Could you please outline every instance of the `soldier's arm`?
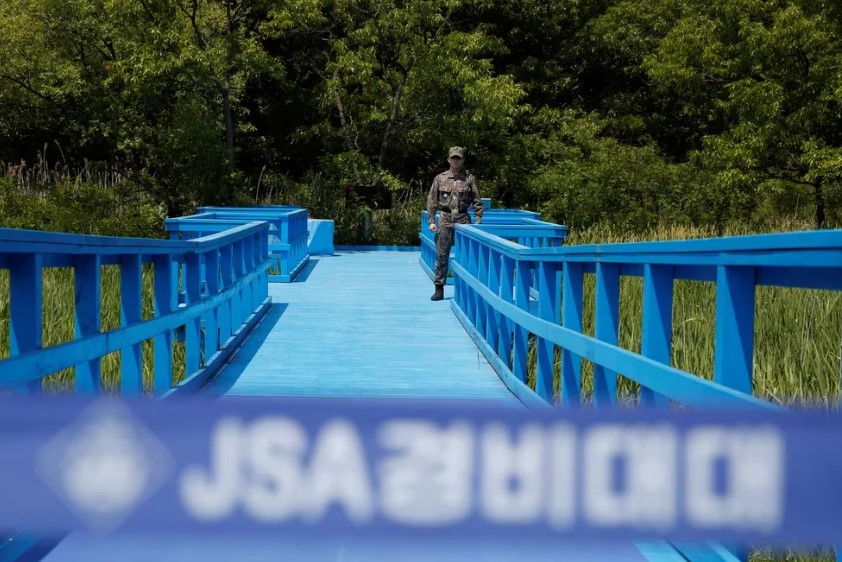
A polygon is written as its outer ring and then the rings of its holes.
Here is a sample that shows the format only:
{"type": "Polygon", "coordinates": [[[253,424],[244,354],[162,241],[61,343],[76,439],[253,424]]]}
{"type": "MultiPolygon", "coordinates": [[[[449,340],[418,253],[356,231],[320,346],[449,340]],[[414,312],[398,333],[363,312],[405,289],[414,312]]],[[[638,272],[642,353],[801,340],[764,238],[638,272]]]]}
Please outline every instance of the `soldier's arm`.
{"type": "Polygon", "coordinates": [[[438,178],[436,177],[433,181],[431,188],[428,195],[427,202],[428,224],[434,224],[435,222],[437,207],[438,195],[438,178]]]}
{"type": "Polygon", "coordinates": [[[476,224],[480,224],[482,220],[482,216],[484,211],[484,206],[481,199],[478,189],[476,180],[474,176],[472,176],[471,180],[471,190],[473,201],[473,206],[475,214],[476,220],[476,224]]]}

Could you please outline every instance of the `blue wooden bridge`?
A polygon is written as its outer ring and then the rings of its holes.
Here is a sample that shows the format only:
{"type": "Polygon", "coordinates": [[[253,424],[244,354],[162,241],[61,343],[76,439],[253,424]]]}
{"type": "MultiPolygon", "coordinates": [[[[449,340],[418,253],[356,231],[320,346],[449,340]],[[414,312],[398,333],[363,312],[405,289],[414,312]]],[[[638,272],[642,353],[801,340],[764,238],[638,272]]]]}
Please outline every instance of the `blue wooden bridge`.
{"type": "MultiPolygon", "coordinates": [[[[581,246],[565,246],[566,227],[542,221],[535,212],[492,208],[488,202],[482,226],[458,226],[445,301],[430,302],[435,243],[421,215],[420,247],[378,248],[333,247],[332,222],[308,220],[307,211],[298,207],[200,208],[196,215],[167,220],[171,240],[114,238],[0,229],[0,272],[6,271],[9,295],[8,321],[9,355],[0,361],[0,393],[41,393],[44,378],[71,368],[70,386],[79,394],[95,394],[112,387],[127,396],[146,394],[161,401],[183,394],[365,398],[434,398],[490,401],[512,408],[576,407],[582,403],[582,362],[593,363],[592,407],[618,407],[617,374],[640,384],[640,404],[664,408],[675,402],[691,408],[723,405],[762,409],[774,406],[752,395],[752,367],[756,286],[764,285],[841,290],[842,282],[842,231],[821,231],[689,241],[581,246]],[[715,367],[712,381],[670,366],[673,290],[676,279],[716,283],[715,367]],[[75,338],[47,347],[43,340],[44,271],[50,267],[73,270],[75,338]],[[621,276],[643,278],[642,345],[640,354],[618,347],[621,276]],[[120,326],[107,330],[101,325],[103,266],[119,268],[120,326]],[[583,287],[586,274],[595,276],[594,334],[583,333],[583,287]],[[103,359],[111,353],[121,356],[115,384],[107,385],[103,359]]],[[[34,536],[25,529],[0,529],[0,562],[16,560],[76,561],[157,560],[532,560],[692,562],[745,559],[740,549],[717,544],[630,543],[625,545],[566,544],[551,553],[531,551],[529,545],[453,547],[438,545],[396,553],[378,545],[315,548],[291,553],[275,541],[186,540],[176,535],[151,539],[34,536]]]]}

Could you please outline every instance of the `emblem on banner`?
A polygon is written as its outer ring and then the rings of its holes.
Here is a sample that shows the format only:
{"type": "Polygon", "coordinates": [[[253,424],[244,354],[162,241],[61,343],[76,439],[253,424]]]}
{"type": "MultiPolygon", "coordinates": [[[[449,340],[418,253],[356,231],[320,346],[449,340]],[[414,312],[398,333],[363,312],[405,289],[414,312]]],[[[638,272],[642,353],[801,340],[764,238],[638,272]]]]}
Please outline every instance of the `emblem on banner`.
{"type": "Polygon", "coordinates": [[[110,532],[127,520],[135,509],[165,483],[173,469],[172,455],[146,427],[132,416],[128,409],[117,403],[106,399],[95,404],[78,419],[53,438],[40,450],[36,460],[38,473],[42,479],[90,530],[100,533],[110,532]]]}

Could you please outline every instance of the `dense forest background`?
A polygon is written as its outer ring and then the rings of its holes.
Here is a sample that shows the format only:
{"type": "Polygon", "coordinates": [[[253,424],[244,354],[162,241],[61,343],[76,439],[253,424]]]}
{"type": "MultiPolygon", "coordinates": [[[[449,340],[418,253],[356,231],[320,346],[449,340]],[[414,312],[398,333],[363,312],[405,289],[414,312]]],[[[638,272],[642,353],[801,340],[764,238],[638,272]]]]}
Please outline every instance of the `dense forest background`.
{"type": "Polygon", "coordinates": [[[842,218],[842,6],[833,0],[98,0],[2,0],[0,14],[0,225],[143,236],[160,236],[162,217],[189,214],[197,204],[295,203],[309,207],[311,216],[337,220],[337,243],[417,243],[418,215],[434,175],[445,168],[447,147],[458,144],[468,149],[467,168],[478,177],[481,192],[498,206],[528,208],[575,230],[606,227],[629,234],[665,225],[755,231],[837,226],[842,218]],[[363,229],[365,209],[346,200],[346,189],[365,186],[392,191],[393,209],[375,212],[373,231],[363,229]]]}

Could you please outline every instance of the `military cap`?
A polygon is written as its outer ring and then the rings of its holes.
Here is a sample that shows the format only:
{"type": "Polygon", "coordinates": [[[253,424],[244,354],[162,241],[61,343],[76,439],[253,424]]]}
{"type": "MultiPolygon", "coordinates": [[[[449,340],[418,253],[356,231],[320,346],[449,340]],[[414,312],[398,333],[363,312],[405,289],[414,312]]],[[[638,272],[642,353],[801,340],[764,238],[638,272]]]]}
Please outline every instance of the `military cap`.
{"type": "Polygon", "coordinates": [[[449,157],[458,156],[464,159],[464,150],[462,147],[454,146],[456,147],[451,147],[449,150],[449,157]]]}

